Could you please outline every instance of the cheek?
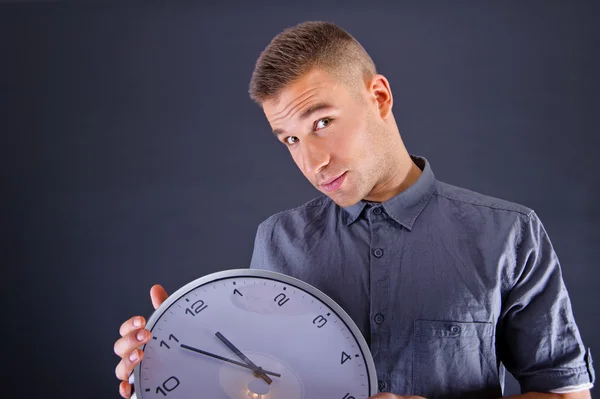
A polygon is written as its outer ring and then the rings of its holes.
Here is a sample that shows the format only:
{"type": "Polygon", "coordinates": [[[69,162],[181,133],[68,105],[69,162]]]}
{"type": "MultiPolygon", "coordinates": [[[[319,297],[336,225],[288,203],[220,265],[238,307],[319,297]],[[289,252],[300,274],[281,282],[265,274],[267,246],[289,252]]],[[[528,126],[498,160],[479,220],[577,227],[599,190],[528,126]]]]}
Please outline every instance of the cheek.
{"type": "Polygon", "coordinates": [[[337,141],[334,151],[339,157],[347,162],[355,164],[367,157],[371,150],[373,144],[369,132],[363,129],[353,127],[352,130],[347,130],[341,139],[337,141]]]}
{"type": "Polygon", "coordinates": [[[335,133],[330,136],[331,140],[330,145],[330,151],[334,158],[345,161],[354,161],[358,158],[360,158],[365,146],[369,144],[367,138],[368,135],[364,126],[357,125],[348,123],[343,126],[337,126],[335,133]]]}
{"type": "Polygon", "coordinates": [[[301,162],[301,157],[298,156],[298,152],[296,151],[289,150],[291,156],[294,162],[299,169],[303,171],[302,165],[301,162]]]}

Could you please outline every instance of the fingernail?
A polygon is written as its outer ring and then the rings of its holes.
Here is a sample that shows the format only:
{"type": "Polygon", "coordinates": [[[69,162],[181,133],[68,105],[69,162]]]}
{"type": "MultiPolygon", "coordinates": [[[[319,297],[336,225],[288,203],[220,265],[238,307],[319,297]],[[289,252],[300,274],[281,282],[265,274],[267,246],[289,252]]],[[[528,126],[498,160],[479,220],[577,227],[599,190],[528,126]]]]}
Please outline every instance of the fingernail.
{"type": "Polygon", "coordinates": [[[137,333],[137,338],[139,342],[144,341],[146,336],[145,337],[145,332],[146,331],[142,330],[137,333]]]}
{"type": "Polygon", "coordinates": [[[135,350],[130,354],[129,359],[132,362],[134,362],[138,360],[139,358],[137,350],[135,350]]]}
{"type": "Polygon", "coordinates": [[[134,327],[136,327],[136,328],[141,326],[141,319],[139,317],[135,317],[137,318],[134,318],[133,323],[134,327]]]}

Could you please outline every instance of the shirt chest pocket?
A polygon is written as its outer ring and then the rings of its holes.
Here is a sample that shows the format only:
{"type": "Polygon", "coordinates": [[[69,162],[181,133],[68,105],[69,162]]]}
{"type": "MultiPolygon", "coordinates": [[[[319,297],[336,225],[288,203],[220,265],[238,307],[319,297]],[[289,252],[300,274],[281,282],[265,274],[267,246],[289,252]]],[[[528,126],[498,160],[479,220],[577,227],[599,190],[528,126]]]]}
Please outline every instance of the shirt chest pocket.
{"type": "Polygon", "coordinates": [[[484,398],[491,397],[497,398],[503,396],[499,381],[494,342],[494,327],[492,323],[482,322],[464,322],[416,320],[414,326],[413,375],[412,382],[415,395],[423,396],[429,399],[438,398],[484,398]]]}

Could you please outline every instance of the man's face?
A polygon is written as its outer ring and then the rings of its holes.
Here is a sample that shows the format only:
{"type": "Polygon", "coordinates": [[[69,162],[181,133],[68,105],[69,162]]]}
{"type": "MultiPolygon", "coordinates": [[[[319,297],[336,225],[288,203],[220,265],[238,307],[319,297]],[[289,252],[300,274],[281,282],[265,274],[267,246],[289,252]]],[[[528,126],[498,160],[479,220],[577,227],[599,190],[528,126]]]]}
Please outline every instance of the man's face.
{"type": "Polygon", "coordinates": [[[305,176],[315,187],[341,206],[350,206],[365,198],[381,180],[386,168],[386,141],[382,122],[377,112],[377,101],[370,97],[365,85],[360,84],[359,93],[351,93],[347,86],[336,80],[334,76],[322,70],[314,69],[281,91],[277,102],[269,100],[262,104],[264,112],[278,140],[287,146],[295,162],[305,176]]]}

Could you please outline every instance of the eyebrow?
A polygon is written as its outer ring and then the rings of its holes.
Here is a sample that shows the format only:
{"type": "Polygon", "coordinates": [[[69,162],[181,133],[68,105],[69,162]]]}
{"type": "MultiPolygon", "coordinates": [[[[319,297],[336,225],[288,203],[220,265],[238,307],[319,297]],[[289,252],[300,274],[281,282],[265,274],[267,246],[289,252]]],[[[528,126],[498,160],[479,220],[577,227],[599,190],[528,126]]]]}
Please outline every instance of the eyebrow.
{"type": "MultiPolygon", "coordinates": [[[[322,102],[320,102],[310,107],[306,110],[301,113],[299,117],[301,121],[308,119],[310,116],[319,111],[326,110],[331,110],[335,108],[334,106],[328,103],[322,102]]],[[[277,136],[284,133],[284,131],[280,129],[275,129],[274,128],[273,133],[277,136]]]]}

